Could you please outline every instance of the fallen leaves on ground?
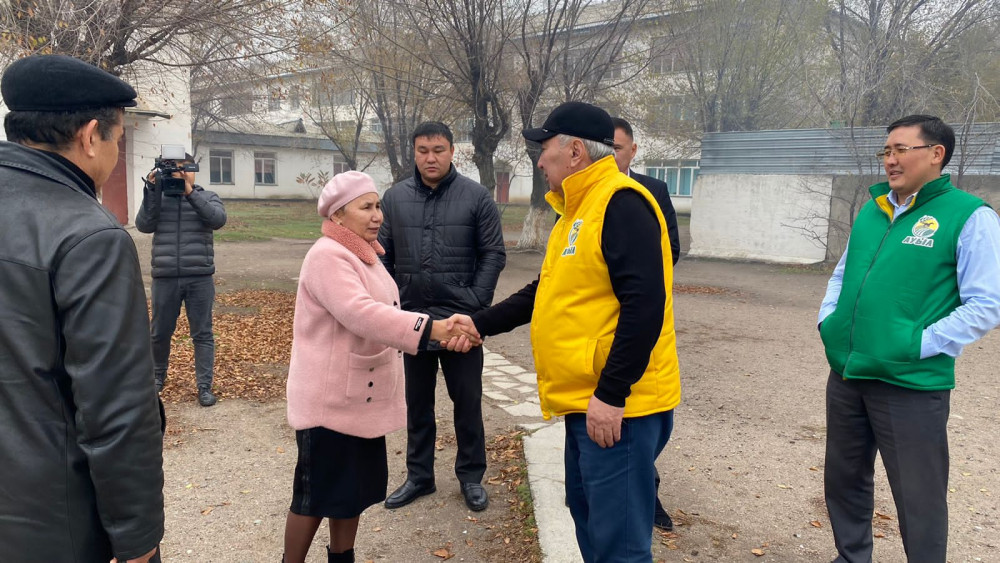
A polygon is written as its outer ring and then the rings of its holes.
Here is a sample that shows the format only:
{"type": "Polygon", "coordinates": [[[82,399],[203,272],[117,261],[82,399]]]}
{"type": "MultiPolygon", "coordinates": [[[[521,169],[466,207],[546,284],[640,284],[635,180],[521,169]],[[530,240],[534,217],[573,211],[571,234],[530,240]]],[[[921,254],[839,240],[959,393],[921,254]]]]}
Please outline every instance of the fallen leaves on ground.
{"type": "Polygon", "coordinates": [[[891,520],[894,518],[890,515],[888,515],[877,511],[873,514],[880,519],[887,520],[891,520]]]}
{"type": "MultiPolygon", "coordinates": [[[[241,290],[217,295],[213,320],[215,349],[214,391],[221,398],[239,398],[260,401],[284,398],[291,347],[295,297],[294,293],[265,290],[241,290]]],[[[196,401],[193,349],[186,314],[181,312],[173,338],[167,382],[161,394],[164,402],[196,401]]]]}
{"type": "Polygon", "coordinates": [[[433,555],[445,560],[451,559],[455,555],[450,549],[451,544],[449,542],[448,546],[440,548],[431,552],[433,555]]]}
{"type": "Polygon", "coordinates": [[[674,284],[673,289],[674,294],[716,295],[720,295],[739,296],[743,294],[740,291],[731,289],[712,286],[693,285],[681,284],[674,284]]]}
{"type": "Polygon", "coordinates": [[[528,485],[522,438],[524,432],[519,430],[502,432],[490,439],[487,448],[490,468],[498,468],[498,474],[487,479],[487,483],[499,485],[500,491],[497,501],[506,503],[510,508],[509,516],[504,518],[496,528],[492,537],[493,545],[502,546],[505,561],[528,563],[539,563],[541,559],[540,549],[537,542],[538,529],[535,523],[528,485]]]}

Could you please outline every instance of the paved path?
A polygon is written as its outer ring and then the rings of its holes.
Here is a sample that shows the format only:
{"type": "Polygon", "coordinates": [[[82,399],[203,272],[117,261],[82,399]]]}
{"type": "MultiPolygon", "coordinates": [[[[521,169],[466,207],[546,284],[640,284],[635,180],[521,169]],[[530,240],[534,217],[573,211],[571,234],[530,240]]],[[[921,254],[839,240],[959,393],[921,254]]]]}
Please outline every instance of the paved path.
{"type": "Polygon", "coordinates": [[[546,421],[542,418],[538,398],[536,374],[511,363],[501,355],[484,348],[483,393],[519,421],[519,425],[528,432],[524,439],[524,448],[536,522],[539,530],[539,542],[545,563],[574,563],[580,560],[571,515],[565,505],[565,484],[563,455],[565,431],[563,422],[546,421]]]}

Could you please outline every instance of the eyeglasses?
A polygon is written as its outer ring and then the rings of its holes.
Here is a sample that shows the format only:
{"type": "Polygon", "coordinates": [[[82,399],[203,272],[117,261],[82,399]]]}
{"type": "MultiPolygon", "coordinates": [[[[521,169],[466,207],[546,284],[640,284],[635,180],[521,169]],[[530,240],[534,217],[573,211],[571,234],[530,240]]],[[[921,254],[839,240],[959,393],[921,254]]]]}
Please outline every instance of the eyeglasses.
{"type": "Polygon", "coordinates": [[[937,144],[926,144],[928,145],[914,146],[904,146],[888,147],[876,153],[875,156],[883,160],[888,158],[893,155],[900,156],[904,155],[910,150],[935,147],[937,144]]]}

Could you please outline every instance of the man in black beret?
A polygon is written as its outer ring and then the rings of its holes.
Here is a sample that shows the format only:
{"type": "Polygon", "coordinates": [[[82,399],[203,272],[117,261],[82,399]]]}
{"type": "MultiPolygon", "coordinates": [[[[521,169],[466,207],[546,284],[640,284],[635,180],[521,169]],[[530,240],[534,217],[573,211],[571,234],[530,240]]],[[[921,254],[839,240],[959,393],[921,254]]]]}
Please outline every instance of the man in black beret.
{"type": "Polygon", "coordinates": [[[113,216],[96,198],[117,163],[120,141],[124,134],[122,108],[135,106],[136,91],[117,77],[72,57],[50,55],[26,57],[11,64],[0,79],[0,92],[10,111],[3,120],[8,142],[0,142],[0,381],[0,540],[4,561],[158,561],[156,551],[164,530],[161,421],[154,386],[146,302],[135,245],[113,216]]]}

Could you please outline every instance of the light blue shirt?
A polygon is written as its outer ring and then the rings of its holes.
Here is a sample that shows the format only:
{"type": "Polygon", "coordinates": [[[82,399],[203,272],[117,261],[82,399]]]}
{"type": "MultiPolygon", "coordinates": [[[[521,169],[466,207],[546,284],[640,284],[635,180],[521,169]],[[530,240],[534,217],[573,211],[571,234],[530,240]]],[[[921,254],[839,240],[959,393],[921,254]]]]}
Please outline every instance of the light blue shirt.
{"type": "MultiPolygon", "coordinates": [[[[945,317],[924,329],[921,342],[921,359],[943,353],[953,357],[959,356],[965,346],[975,341],[1000,324],[1000,219],[995,211],[988,207],[979,207],[969,218],[962,229],[956,249],[957,275],[961,305],[945,317]]],[[[820,323],[835,310],[840,294],[847,253],[846,249],[832,275],[817,318],[820,323]]],[[[893,220],[911,205],[916,194],[909,196],[902,204],[898,204],[894,192],[889,192],[888,200],[894,207],[893,220]]]]}

